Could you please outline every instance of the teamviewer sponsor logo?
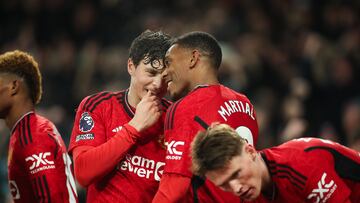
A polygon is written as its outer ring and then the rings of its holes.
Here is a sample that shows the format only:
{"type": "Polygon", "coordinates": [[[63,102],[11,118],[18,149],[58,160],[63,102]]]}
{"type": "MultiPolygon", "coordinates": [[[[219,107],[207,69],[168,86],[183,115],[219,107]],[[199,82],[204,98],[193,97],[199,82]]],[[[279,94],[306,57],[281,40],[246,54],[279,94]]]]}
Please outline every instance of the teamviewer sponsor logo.
{"type": "Polygon", "coordinates": [[[34,174],[40,171],[51,169],[55,169],[54,161],[48,160],[48,157],[52,155],[51,154],[50,152],[42,152],[38,154],[34,154],[25,158],[25,161],[31,164],[29,168],[30,173],[33,174],[34,174]]]}
{"type": "Polygon", "coordinates": [[[181,160],[183,152],[182,151],[182,147],[184,146],[185,142],[183,141],[176,141],[174,140],[168,143],[167,144],[167,154],[166,159],[169,160],[181,160]]]}
{"type": "Polygon", "coordinates": [[[128,171],[135,174],[141,178],[152,179],[152,178],[157,181],[161,181],[160,180],[162,176],[165,163],[160,161],[156,162],[156,161],[139,156],[134,156],[127,154],[125,160],[123,160],[120,164],[119,169],[124,171],[128,171]]]}
{"type": "Polygon", "coordinates": [[[325,181],[327,174],[324,172],[321,178],[318,182],[318,187],[312,190],[312,192],[308,195],[307,199],[312,200],[313,200],[314,203],[325,203],[331,196],[334,192],[336,190],[337,186],[333,180],[328,181],[330,182],[325,182],[325,181]]]}

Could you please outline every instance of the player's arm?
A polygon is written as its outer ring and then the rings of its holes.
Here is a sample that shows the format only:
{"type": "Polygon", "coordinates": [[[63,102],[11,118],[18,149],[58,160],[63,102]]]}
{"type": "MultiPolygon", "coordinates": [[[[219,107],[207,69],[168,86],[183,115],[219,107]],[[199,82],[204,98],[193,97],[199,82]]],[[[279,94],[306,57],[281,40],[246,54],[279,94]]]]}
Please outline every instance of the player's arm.
{"type": "Polygon", "coordinates": [[[98,180],[113,170],[116,166],[124,157],[127,151],[135,144],[137,139],[136,137],[140,137],[140,133],[134,128],[130,125],[126,124],[118,133],[106,142],[96,147],[90,146],[79,146],[73,149],[74,169],[76,179],[79,183],[81,185],[85,187],[98,180]]]}
{"type": "Polygon", "coordinates": [[[321,202],[325,200],[329,203],[336,203],[340,202],[343,203],[347,203],[351,202],[350,200],[351,188],[349,188],[343,180],[336,172],[333,165],[334,164],[324,163],[324,159],[320,157],[327,157],[327,154],[323,153],[319,157],[317,163],[323,163],[319,168],[319,166],[311,170],[312,172],[307,176],[308,178],[305,190],[307,200],[315,200],[320,199],[321,202]]]}
{"type": "Polygon", "coordinates": [[[154,203],[163,202],[161,203],[174,202],[184,202],[190,187],[191,183],[191,178],[190,178],[186,176],[179,175],[177,174],[167,173],[163,175],[161,179],[159,188],[152,202],[154,203]]]}
{"type": "Polygon", "coordinates": [[[114,136],[107,141],[95,147],[94,146],[84,145],[78,146],[73,149],[75,176],[77,180],[81,185],[86,187],[92,183],[97,181],[113,170],[116,166],[124,157],[129,149],[133,147],[137,142],[139,140],[143,139],[147,136],[146,129],[156,123],[161,115],[161,109],[159,99],[149,93],[141,100],[142,101],[138,104],[136,112],[133,118],[129,123],[124,125],[122,129],[114,136]]]}
{"type": "MultiPolygon", "coordinates": [[[[190,135],[194,130],[186,123],[180,122],[176,129],[174,128],[170,131],[166,131],[167,140],[168,144],[167,146],[168,148],[166,158],[166,162],[162,178],[161,177],[159,188],[152,202],[154,203],[163,202],[184,202],[188,201],[191,191],[191,180],[192,174],[189,169],[190,167],[190,161],[189,148],[191,136],[185,136],[181,133],[177,132],[185,132],[190,135]],[[177,158],[170,158],[175,156],[177,158]]],[[[174,119],[175,127],[177,121],[178,120],[174,119]]],[[[167,120],[172,120],[170,116],[170,119],[164,119],[167,120]]],[[[165,126],[167,125],[165,122],[165,126]]]]}
{"type": "Polygon", "coordinates": [[[43,140],[35,146],[30,146],[24,150],[25,160],[25,167],[24,171],[28,180],[29,185],[31,185],[32,191],[37,202],[62,202],[77,203],[77,197],[75,184],[70,167],[71,162],[67,154],[61,151],[61,146],[47,135],[43,135],[43,140]],[[65,176],[66,180],[63,180],[65,176]],[[66,196],[66,202],[64,199],[66,196]]]}

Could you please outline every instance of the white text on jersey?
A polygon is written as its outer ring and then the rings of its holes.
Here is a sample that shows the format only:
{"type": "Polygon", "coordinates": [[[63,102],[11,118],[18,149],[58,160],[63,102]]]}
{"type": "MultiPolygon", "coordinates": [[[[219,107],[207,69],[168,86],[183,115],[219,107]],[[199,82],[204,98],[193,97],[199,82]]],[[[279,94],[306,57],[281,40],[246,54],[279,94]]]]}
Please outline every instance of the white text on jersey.
{"type": "Polygon", "coordinates": [[[127,154],[125,160],[123,160],[120,164],[120,169],[124,171],[128,170],[130,172],[135,173],[138,177],[149,179],[153,177],[156,181],[160,181],[161,175],[162,177],[163,170],[165,163],[160,161],[156,162],[153,160],[144,158],[144,157],[134,155],[134,156],[127,154]]]}
{"type": "Polygon", "coordinates": [[[219,107],[218,112],[222,118],[226,121],[227,121],[227,117],[231,116],[234,113],[239,112],[244,113],[250,116],[251,118],[251,119],[255,120],[254,113],[254,109],[252,105],[247,102],[244,102],[236,100],[227,100],[219,107]]]}

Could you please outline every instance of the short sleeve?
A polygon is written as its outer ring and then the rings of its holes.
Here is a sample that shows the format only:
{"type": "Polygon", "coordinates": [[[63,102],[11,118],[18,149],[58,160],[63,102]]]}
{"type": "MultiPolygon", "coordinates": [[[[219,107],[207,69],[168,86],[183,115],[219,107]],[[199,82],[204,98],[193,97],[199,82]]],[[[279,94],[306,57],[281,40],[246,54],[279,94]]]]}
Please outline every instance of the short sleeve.
{"type": "MultiPolygon", "coordinates": [[[[184,116],[180,115],[181,116],[175,116],[173,122],[173,128],[165,130],[165,138],[167,146],[167,151],[165,159],[165,166],[164,173],[174,173],[190,177],[192,177],[191,168],[191,164],[190,149],[191,143],[196,133],[200,128],[196,126],[193,120],[184,116]]],[[[171,119],[166,118],[165,121],[171,121],[171,119]]],[[[164,123],[167,125],[167,122],[164,123]]]]}

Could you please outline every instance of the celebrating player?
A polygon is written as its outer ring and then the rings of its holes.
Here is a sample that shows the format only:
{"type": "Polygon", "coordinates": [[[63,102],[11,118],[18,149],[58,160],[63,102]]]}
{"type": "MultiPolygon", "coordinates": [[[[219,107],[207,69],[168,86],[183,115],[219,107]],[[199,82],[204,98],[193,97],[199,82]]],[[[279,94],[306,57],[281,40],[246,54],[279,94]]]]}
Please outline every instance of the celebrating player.
{"type": "Polygon", "coordinates": [[[261,194],[270,202],[308,202],[317,203],[360,202],[360,153],[332,141],[314,138],[302,138],[293,140],[276,147],[263,150],[259,153],[232,128],[225,124],[216,124],[207,130],[199,133],[192,144],[192,160],[194,173],[206,177],[223,190],[232,192],[244,200],[253,201],[261,194]]]}
{"type": "Polygon", "coordinates": [[[139,35],[131,44],[127,68],[131,78],[129,89],[117,92],[103,92],[86,97],[80,104],[77,110],[69,150],[73,155],[76,179],[81,185],[87,188],[87,202],[150,202],[155,194],[158,187],[160,178],[164,167],[165,149],[163,141],[163,120],[165,112],[170,103],[162,98],[166,92],[166,86],[161,75],[164,69],[163,60],[165,54],[170,45],[170,37],[162,32],[154,32],[148,30],[139,35]]]}
{"type": "Polygon", "coordinates": [[[258,133],[258,129],[255,111],[253,106],[247,97],[232,90],[220,84],[217,78],[217,74],[222,58],[222,54],[221,49],[216,39],[207,33],[201,32],[191,32],[177,38],[169,49],[166,54],[165,61],[166,68],[163,74],[168,85],[168,90],[171,96],[175,99],[183,98],[175,103],[168,109],[165,121],[165,137],[167,144],[166,164],[160,186],[153,202],[231,202],[238,201],[237,197],[229,193],[225,193],[216,187],[211,183],[193,175],[190,170],[191,162],[189,155],[190,151],[190,143],[199,130],[207,129],[208,125],[215,121],[226,123],[237,129],[250,143],[255,144],[257,140],[258,133]]]}
{"type": "Polygon", "coordinates": [[[68,155],[63,141],[55,126],[52,122],[36,113],[34,109],[36,104],[40,102],[42,94],[42,78],[36,61],[28,54],[24,52],[16,50],[17,51],[8,52],[0,56],[0,118],[5,120],[6,125],[11,131],[10,143],[8,155],[8,169],[9,185],[12,198],[15,203],[27,202],[53,202],[57,203],[70,202],[77,202],[77,196],[75,188],[75,184],[70,167],[71,161],[68,155]]]}

